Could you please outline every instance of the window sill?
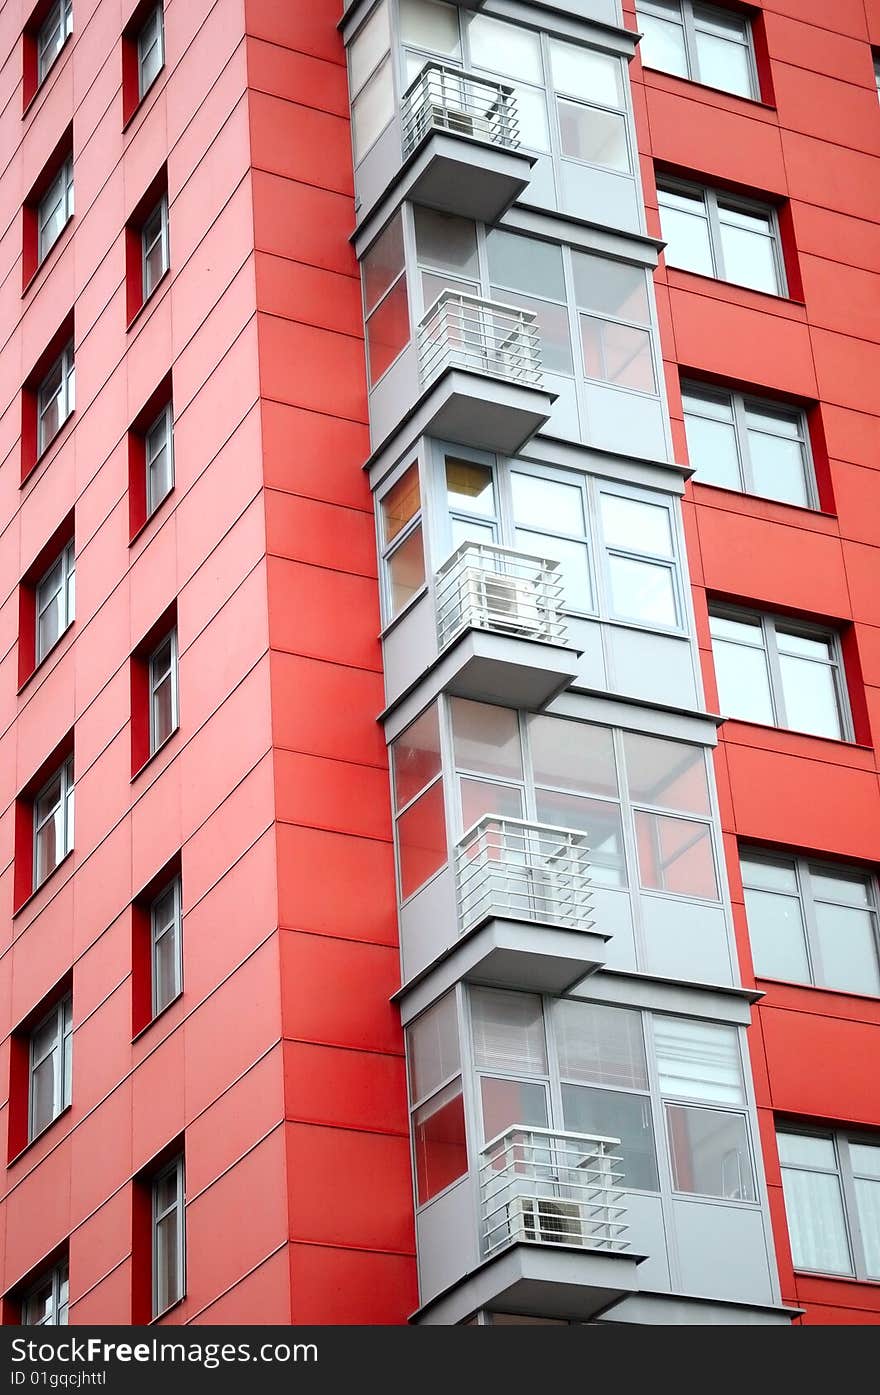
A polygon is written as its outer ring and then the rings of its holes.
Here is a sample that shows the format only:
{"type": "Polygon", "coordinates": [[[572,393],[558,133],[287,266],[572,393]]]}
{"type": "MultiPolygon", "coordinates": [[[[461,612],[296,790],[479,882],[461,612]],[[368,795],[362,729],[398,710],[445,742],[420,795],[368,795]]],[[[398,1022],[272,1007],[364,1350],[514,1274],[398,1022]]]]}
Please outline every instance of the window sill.
{"type": "Polygon", "coordinates": [[[414,594],[402,609],[384,627],[379,634],[379,640],[384,641],[403,622],[406,617],[428,593],[427,582],[414,594]]]}
{"type": "MultiPolygon", "coordinates": [[[[46,666],[53,657],[59,657],[59,651],[65,640],[70,636],[76,621],[72,620],[51,647],[19,685],[17,689],[17,697],[21,697],[38,674],[47,672],[46,666]]],[[[65,645],[64,653],[69,646],[65,645]]]]}
{"type": "Polygon", "coordinates": [[[179,722],[169,734],[167,738],[155,749],[130,777],[130,783],[137,781],[140,777],[156,760],[161,754],[167,750],[180,730],[179,722]]]}
{"type": "Polygon", "coordinates": [[[30,481],[43,464],[50,459],[66,438],[70,423],[74,420],[76,413],[75,407],[68,415],[55,435],[29,467],[27,471],[22,477],[18,489],[23,489],[30,481]]]}
{"type": "Polygon", "coordinates": [[[167,501],[175,493],[175,487],[173,483],[171,488],[149,516],[139,526],[135,532],[131,537],[128,544],[129,549],[133,548],[141,539],[152,523],[156,519],[164,512],[164,507],[167,501]]]}
{"type": "Polygon", "coordinates": [[[31,1139],[13,1156],[8,1159],[8,1166],[12,1167],[40,1142],[60,1120],[72,1110],[72,1102],[63,1107],[55,1117],[36,1135],[31,1139]]]}
{"type": "Polygon", "coordinates": [[[762,975],[756,972],[754,981],[777,987],[838,997],[853,998],[861,1002],[880,1003],[880,995],[863,992],[856,990],[833,988],[826,985],[817,984],[801,981],[784,979],[762,975]]]}
{"type": "Polygon", "coordinates": [[[672,84],[674,88],[696,89],[698,93],[710,93],[724,101],[734,104],[735,108],[742,108],[742,115],[752,115],[756,110],[778,117],[778,110],[775,104],[766,102],[762,97],[750,97],[705,83],[695,79],[655,67],[643,61],[642,66],[644,72],[660,78],[672,84]]]}
{"type": "Polygon", "coordinates": [[[816,1279],[825,1282],[834,1282],[860,1286],[864,1285],[874,1289],[880,1290],[880,1279],[861,1278],[851,1274],[828,1273],[823,1271],[814,1271],[793,1267],[793,1272],[797,1277],[805,1279],[816,1279]]]}
{"type": "Polygon", "coordinates": [[[130,333],[144,316],[147,311],[157,303],[160,292],[165,286],[171,270],[169,265],[162,274],[148,297],[139,306],[129,321],[126,327],[126,332],[130,333]]]}
{"type": "Polygon", "coordinates": [[[133,1045],[138,1042],[148,1034],[152,1028],[162,1021],[171,1009],[182,1000],[184,991],[182,987],[176,996],[172,999],[140,1029],[133,1034],[131,1040],[133,1045]]]}
{"type": "Polygon", "coordinates": [[[37,265],[23,286],[21,294],[22,299],[27,298],[33,286],[37,282],[46,266],[55,259],[56,250],[68,239],[69,230],[74,222],[75,214],[71,214],[55,241],[41,261],[37,265]]]}
{"type": "Polygon", "coordinates": [[[765,723],[760,723],[737,717],[731,714],[721,714],[721,719],[725,726],[734,725],[750,728],[767,733],[777,733],[783,736],[790,736],[801,740],[818,741],[836,747],[841,747],[848,751],[857,751],[873,755],[874,747],[844,737],[834,738],[765,723]]]}
{"type": "MultiPolygon", "coordinates": [[[[780,307],[790,307],[799,313],[795,318],[800,319],[806,316],[806,306],[805,302],[781,293],[765,291],[718,277],[711,276],[666,262],[664,253],[664,260],[668,274],[683,277],[688,281],[692,280],[700,283],[704,286],[744,295],[758,297],[761,302],[771,302],[780,307]]],[[[687,287],[678,287],[672,282],[674,288],[686,289],[687,287]]]]}
{"type": "Polygon", "coordinates": [[[71,848],[37,887],[35,887],[22,903],[13,909],[12,917],[13,921],[24,912],[57,875],[60,869],[73,857],[74,849],[71,848]]]}
{"type": "MultiPolygon", "coordinates": [[[[801,505],[744,490],[738,490],[727,486],[715,484],[700,479],[697,473],[691,476],[691,483],[694,488],[710,490],[715,494],[727,496],[730,500],[745,501],[758,506],[768,505],[796,513],[804,522],[807,518],[836,524],[839,520],[837,514],[809,505],[801,505]]],[[[750,515],[766,520],[763,515],[750,515]]]]}
{"type": "Polygon", "coordinates": [[[180,1297],[149,1320],[148,1326],[158,1324],[171,1313],[181,1306],[186,1300],[187,1294],[183,1293],[180,1297]]]}

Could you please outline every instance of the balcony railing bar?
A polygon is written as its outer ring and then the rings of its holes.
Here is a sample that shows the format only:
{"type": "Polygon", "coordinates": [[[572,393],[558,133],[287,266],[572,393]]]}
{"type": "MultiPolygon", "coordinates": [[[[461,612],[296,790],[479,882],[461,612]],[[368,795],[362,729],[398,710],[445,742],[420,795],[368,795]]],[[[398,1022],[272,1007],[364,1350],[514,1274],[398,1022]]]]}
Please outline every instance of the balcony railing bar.
{"type": "Polygon", "coordinates": [[[591,894],[587,835],[580,831],[501,817],[489,814],[464,835],[455,850],[460,934],[492,915],[581,930],[591,929],[590,908],[591,894]]]}
{"type": "Polygon", "coordinates": [[[535,313],[446,288],[423,317],[418,330],[419,367],[422,386],[427,388],[447,367],[484,374],[510,382],[540,388],[542,384],[540,342],[535,313]]]}
{"type": "Polygon", "coordinates": [[[574,1248],[620,1252],[627,1248],[624,1194],[620,1187],[623,1174],[619,1140],[581,1134],[566,1134],[515,1124],[484,1147],[480,1172],[482,1243],[486,1256],[515,1243],[550,1244],[574,1248]]]}
{"type": "Polygon", "coordinates": [[[558,562],[490,544],[466,541],[451,555],[438,571],[435,586],[439,646],[441,651],[465,628],[472,627],[559,644],[566,643],[567,627],[562,616],[563,586],[558,562]]]}
{"type": "Polygon", "coordinates": [[[512,150],[518,149],[520,142],[515,90],[508,85],[476,77],[449,65],[429,63],[422,70],[404,94],[402,102],[402,145],[405,160],[432,130],[443,130],[512,150]]]}

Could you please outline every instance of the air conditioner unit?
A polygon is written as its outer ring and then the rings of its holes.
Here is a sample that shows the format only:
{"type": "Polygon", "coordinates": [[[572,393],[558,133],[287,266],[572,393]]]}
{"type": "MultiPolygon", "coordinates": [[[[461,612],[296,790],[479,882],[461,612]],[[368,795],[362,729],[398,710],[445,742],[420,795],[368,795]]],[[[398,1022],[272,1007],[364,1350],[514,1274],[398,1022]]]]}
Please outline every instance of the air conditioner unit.
{"type": "Polygon", "coordinates": [[[546,630],[546,613],[542,604],[539,588],[534,581],[473,566],[463,569],[459,591],[462,609],[468,622],[479,627],[526,637],[541,637],[546,630]]]}
{"type": "Polygon", "coordinates": [[[509,1205],[509,1218],[512,1238],[536,1243],[555,1244],[583,1245],[584,1239],[581,1210],[578,1203],[542,1197],[524,1196],[514,1196],[509,1205]]]}

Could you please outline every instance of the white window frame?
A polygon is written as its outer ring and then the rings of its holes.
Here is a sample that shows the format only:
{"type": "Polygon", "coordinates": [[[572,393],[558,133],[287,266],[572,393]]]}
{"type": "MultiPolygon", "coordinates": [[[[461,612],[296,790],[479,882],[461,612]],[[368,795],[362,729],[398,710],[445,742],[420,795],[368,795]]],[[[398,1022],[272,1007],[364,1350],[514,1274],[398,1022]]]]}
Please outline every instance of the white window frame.
{"type": "Polygon", "coordinates": [[[37,455],[39,460],[59,434],[75,407],[75,367],[74,346],[72,338],[54,361],[38,387],[37,394],[37,455]],[[57,399],[61,402],[61,408],[57,430],[50,437],[45,434],[45,419],[50,407],[57,399]],[[50,389],[50,381],[59,369],[61,378],[57,387],[50,389]]]}
{"type": "Polygon", "coordinates": [[[147,17],[137,35],[138,91],[140,101],[145,97],[157,79],[165,63],[164,10],[160,2],[154,8],[147,17]],[[149,81],[145,81],[146,60],[154,48],[158,48],[159,61],[155,71],[149,81]],[[156,24],[155,36],[151,31],[151,27],[156,24]]]}
{"type": "Polygon", "coordinates": [[[52,874],[73,849],[74,811],[74,789],[73,756],[71,755],[44,785],[35,797],[33,808],[33,886],[36,891],[52,874]],[[40,831],[54,816],[57,809],[61,809],[62,829],[63,833],[60,855],[52,868],[48,869],[42,880],[38,880],[38,839],[40,831]],[[51,788],[60,777],[59,798],[41,816],[40,805],[51,788]]]}
{"type": "Polygon", "coordinates": [[[392,51],[394,47],[394,26],[398,18],[396,14],[392,23],[391,0],[378,0],[363,20],[347,46],[347,62],[349,82],[352,131],[352,147],[356,169],[381,138],[394,118],[397,105],[393,89],[392,51]],[[357,108],[362,98],[383,73],[384,68],[384,75],[391,86],[392,98],[392,110],[388,119],[371,141],[360,150],[355,150],[355,129],[357,118],[357,108]],[[356,86],[352,74],[351,54],[354,45],[361,34],[384,7],[389,37],[388,47],[384,49],[371,69],[365,73],[356,86]]]}
{"type": "MultiPolygon", "coordinates": [[[[880,1152],[880,1138],[852,1130],[834,1130],[812,1129],[778,1122],[776,1127],[777,1137],[781,1134],[817,1138],[833,1143],[837,1170],[805,1164],[780,1164],[781,1171],[799,1172],[836,1177],[839,1184],[844,1225],[850,1258],[850,1268],[848,1272],[834,1271],[832,1277],[853,1279],[863,1282],[878,1282],[880,1274],[870,1275],[868,1271],[855,1183],[856,1174],[852,1162],[850,1144],[874,1147],[880,1152]]],[[[802,1273],[828,1274],[833,1271],[811,1270],[795,1264],[795,1272],[802,1273]]],[[[786,1199],[786,1218],[788,1204],[786,1199]]]]}
{"type": "Polygon", "coordinates": [[[169,740],[179,726],[179,684],[177,626],[167,633],[151,653],[148,662],[149,715],[150,723],[150,755],[154,755],[169,740]],[[157,733],[156,706],[156,693],[166,680],[170,678],[171,692],[171,727],[167,736],[159,740],[157,733]],[[167,646],[168,652],[168,661],[159,668],[159,658],[167,646]]]}
{"type": "MultiPolygon", "coordinates": [[[[665,11],[655,14],[650,0],[636,0],[636,16],[638,21],[642,12],[646,15],[660,19],[668,23],[680,24],[683,32],[687,79],[742,100],[762,101],[754,48],[752,24],[748,17],[718,5],[698,5],[702,9],[713,9],[723,16],[743,18],[745,33],[741,45],[747,52],[750,92],[746,95],[729,88],[721,88],[704,80],[700,74],[699,36],[702,27],[694,12],[694,0],[677,0],[681,18],[677,20],[672,20],[665,11]]],[[[728,42],[740,42],[731,37],[728,42]]],[[[670,71],[665,69],[655,69],[655,71],[670,71]]],[[[681,76],[675,72],[672,76],[681,76]]]]}
{"type": "Polygon", "coordinates": [[[21,1322],[23,1326],[68,1326],[69,1292],[69,1263],[66,1258],[60,1261],[31,1285],[22,1297],[21,1308],[21,1322]],[[31,1305],[39,1293],[47,1284],[51,1284],[51,1313],[49,1317],[36,1320],[31,1305]]]}
{"type": "Polygon", "coordinates": [[[149,520],[174,488],[174,478],[173,421],[172,405],[169,401],[146,431],[144,448],[145,454],[146,515],[149,520]],[[163,446],[166,450],[169,466],[169,488],[160,496],[156,496],[153,484],[153,466],[163,446]],[[151,448],[151,443],[155,435],[161,429],[164,433],[161,442],[156,448],[151,448]]]}
{"type": "MultiPolygon", "coordinates": [[[[839,876],[849,874],[867,887],[867,906],[857,908],[869,911],[873,924],[874,948],[880,970],[880,936],[878,886],[875,876],[866,868],[850,864],[823,863],[818,860],[796,855],[776,854],[743,843],[739,850],[743,886],[745,890],[773,891],[766,886],[752,885],[747,879],[747,874],[743,859],[753,862],[763,861],[773,865],[784,863],[795,875],[797,891],[780,890],[778,894],[798,901],[801,914],[801,923],[809,978],[805,981],[814,986],[837,992],[848,991],[833,988],[824,978],[816,904],[835,904],[851,908],[854,903],[843,901],[835,902],[828,896],[815,896],[812,887],[813,874],[839,876]]],[[[756,964],[755,969],[757,977],[765,977],[756,964]]],[[[783,980],[787,982],[802,982],[802,980],[783,980]]]]}
{"type": "Polygon", "coordinates": [[[40,27],[36,38],[37,54],[38,86],[42,84],[55,62],[72,30],[72,0],[56,0],[40,27]]]}
{"type": "Polygon", "coordinates": [[[150,299],[169,270],[170,263],[169,240],[169,221],[167,193],[163,193],[157,204],[153,208],[143,223],[140,236],[143,304],[150,299]],[[161,249],[162,264],[161,270],[152,283],[148,285],[149,256],[158,244],[161,249]],[[158,225],[154,233],[153,226],[157,222],[158,225]]]}
{"type": "Polygon", "coordinates": [[[47,569],[36,586],[35,601],[35,645],[36,667],[44,660],[73,622],[75,617],[75,545],[72,539],[47,569]],[[41,645],[40,632],[40,622],[43,614],[59,595],[62,597],[62,622],[57,639],[44,650],[41,645]],[[44,593],[46,584],[60,562],[61,578],[59,586],[54,589],[47,599],[44,593]]]}
{"type": "MultiPolygon", "coordinates": [[[[615,811],[620,830],[620,881],[609,884],[629,895],[632,904],[645,897],[659,897],[670,902],[685,901],[691,904],[718,906],[723,903],[722,861],[717,832],[717,818],[706,760],[706,750],[693,742],[680,742],[689,752],[701,749],[709,796],[709,812],[692,812],[635,796],[631,790],[624,737],[649,734],[591,721],[583,724],[611,734],[617,793],[583,793],[583,797],[615,811]],[[638,851],[637,819],[639,814],[699,826],[699,837],[708,836],[716,888],[716,896],[704,897],[643,884],[638,851]]],[[[448,698],[441,706],[441,744],[443,759],[440,774],[451,774],[447,797],[448,843],[453,848],[468,830],[462,819],[461,780],[468,779],[519,791],[522,811],[519,817],[529,822],[540,822],[537,811],[539,793],[577,795],[578,791],[560,784],[538,783],[534,771],[531,740],[531,722],[542,716],[578,722],[562,714],[517,712],[522,775],[495,775],[457,763],[454,752],[454,708],[448,698]]]]}
{"type": "MultiPolygon", "coordinates": [[[[514,87],[514,102],[520,90],[527,91],[543,103],[546,120],[547,144],[541,147],[529,145],[520,132],[521,149],[550,159],[558,176],[563,164],[570,163],[576,166],[599,170],[604,174],[632,180],[637,169],[634,126],[628,95],[628,82],[623,57],[594,45],[578,45],[561,36],[556,40],[549,34],[531,30],[538,45],[542,81],[510,76],[499,67],[491,68],[476,63],[472,55],[471,24],[480,17],[471,13],[476,6],[471,6],[471,10],[461,9],[459,23],[459,61],[412,43],[405,43],[400,36],[399,17],[397,32],[398,88],[402,98],[418,79],[407,79],[407,58],[412,57],[426,65],[433,62],[455,69],[459,68],[475,77],[514,87]],[[558,105],[564,102],[623,119],[628,168],[624,170],[616,166],[583,159],[563,152],[558,105]],[[572,48],[583,47],[601,57],[618,61],[621,100],[619,105],[596,99],[585,92],[573,92],[554,85],[552,61],[552,42],[569,43],[572,48]]],[[[500,15],[485,16],[516,28],[515,23],[500,15]]]]}
{"type": "MultiPolygon", "coordinates": [[[[707,224],[709,248],[713,269],[711,278],[760,294],[787,299],[789,294],[781,241],[777,208],[761,201],[729,194],[725,191],[661,175],[657,181],[661,223],[663,206],[662,195],[665,190],[702,201],[703,215],[694,212],[689,216],[702,217],[707,224]],[[757,215],[766,219],[768,228],[767,236],[771,243],[777,284],[776,292],[758,289],[728,279],[725,272],[720,211],[725,207],[748,214],[757,215]]],[[[669,268],[688,271],[688,268],[678,267],[666,257],[669,268]]],[[[707,273],[690,272],[699,275],[707,273]]]]}
{"type": "Polygon", "coordinates": [[[179,1302],[186,1294],[185,1161],[182,1153],[151,1177],[152,1245],[152,1303],[153,1317],[156,1318],[179,1302]],[[171,1214],[176,1216],[177,1247],[176,1296],[166,1305],[159,1307],[159,1223],[171,1214]],[[159,1186],[167,1177],[176,1177],[176,1199],[161,1213],[158,1209],[158,1192],[159,1186]]]}
{"type": "Polygon", "coordinates": [[[74,212],[73,155],[69,154],[39,202],[37,213],[38,245],[38,265],[42,265],[49,253],[60,238],[74,212]],[[50,220],[59,206],[63,207],[64,219],[55,236],[51,241],[46,241],[46,230],[50,220]]]}
{"type": "MultiPolygon", "coordinates": [[[[765,498],[756,488],[752,471],[750,445],[751,428],[746,415],[749,409],[768,411],[787,416],[797,427],[804,467],[804,481],[808,508],[818,511],[819,505],[807,415],[804,409],[767,398],[746,394],[733,389],[719,388],[693,380],[682,380],[681,394],[708,401],[723,398],[731,407],[740,481],[740,491],[745,494],[765,498]]],[[[698,468],[693,480],[709,487],[726,488],[700,479],[698,468]]],[[[774,498],[774,502],[785,504],[789,507],[804,507],[798,504],[774,498]]],[[[690,413],[684,404],[683,409],[686,433],[688,416],[701,413],[690,413]]]]}
{"type": "Polygon", "coordinates": [[[398,623],[404,614],[426,593],[429,579],[429,566],[426,535],[424,482],[420,455],[414,454],[407,465],[390,479],[377,499],[376,516],[378,547],[380,562],[380,596],[385,627],[398,623]],[[416,532],[420,533],[425,575],[422,585],[404,604],[394,611],[392,596],[392,581],[390,565],[395,554],[410,541],[416,532]],[[389,542],[385,542],[383,530],[383,506],[386,498],[411,470],[415,470],[419,491],[419,506],[413,515],[389,542]]]}
{"type": "Polygon", "coordinates": [[[158,894],[153,900],[150,907],[151,941],[152,1016],[154,1020],[180,996],[183,990],[182,915],[182,880],[178,874],[158,894]],[[157,997],[158,975],[157,967],[160,942],[166,939],[169,935],[173,937],[175,974],[174,990],[165,1002],[159,1002],[157,997]],[[172,912],[170,920],[159,921],[158,911],[161,902],[172,893],[172,912]]]}
{"type": "Polygon", "coordinates": [[[30,1143],[45,1132],[71,1103],[72,1063],[72,996],[69,992],[33,1027],[29,1037],[28,1114],[28,1139],[30,1143]],[[55,1074],[55,1095],[52,1118],[37,1131],[34,1127],[34,1073],[40,1065],[56,1053],[58,1057],[58,1068],[55,1074]],[[52,1045],[36,1060],[34,1047],[36,1034],[54,1020],[55,1032],[52,1045]]]}
{"type": "MultiPolygon", "coordinates": [[[[713,616],[723,619],[749,623],[759,622],[769,681],[769,690],[775,728],[797,732],[801,729],[789,726],[786,717],[784,690],[777,640],[777,629],[809,639],[820,640],[829,642],[831,656],[827,661],[817,657],[809,661],[831,668],[841,732],[838,738],[817,736],[809,731],[802,734],[820,739],[854,742],[854,736],[840,636],[837,631],[809,622],[794,620],[768,612],[711,604],[709,608],[710,621],[713,616]]],[[[758,645],[749,645],[744,641],[722,637],[720,642],[756,650],[758,645]]],[[[751,720],[730,714],[731,720],[751,720]]],[[[713,653],[716,639],[712,636],[713,653]]]]}
{"type": "MultiPolygon", "coordinates": [[[[537,527],[532,531],[585,545],[591,595],[589,604],[574,606],[562,602],[564,614],[593,617],[623,627],[677,635],[689,633],[687,609],[682,577],[683,550],[673,496],[586,473],[491,454],[436,439],[432,442],[434,495],[439,501],[438,516],[441,521],[437,539],[441,556],[446,557],[452,552],[451,520],[492,526],[498,544],[517,549],[516,530],[527,525],[515,520],[512,490],[512,474],[523,474],[580,490],[585,528],[583,535],[537,527]],[[677,623],[671,627],[616,612],[608,564],[610,556],[622,556],[667,568],[672,574],[677,623]],[[605,539],[601,511],[602,494],[665,509],[672,545],[672,558],[610,545],[605,539]],[[496,512],[492,517],[449,509],[445,469],[447,455],[492,470],[496,512]]],[[[534,544],[519,549],[536,556],[541,550],[537,537],[534,544]]]]}

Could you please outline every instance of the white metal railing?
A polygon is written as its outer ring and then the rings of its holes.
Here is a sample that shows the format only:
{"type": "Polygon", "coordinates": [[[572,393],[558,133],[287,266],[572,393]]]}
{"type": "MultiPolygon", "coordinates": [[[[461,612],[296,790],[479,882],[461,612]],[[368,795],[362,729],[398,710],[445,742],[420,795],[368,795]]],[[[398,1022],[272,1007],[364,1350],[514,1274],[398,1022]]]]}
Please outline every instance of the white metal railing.
{"type": "Polygon", "coordinates": [[[475,77],[449,65],[433,62],[425,66],[404,94],[401,109],[403,155],[406,160],[431,130],[440,130],[470,137],[514,150],[519,146],[518,119],[514,89],[508,85],[475,77]]]}
{"type": "Polygon", "coordinates": [[[534,313],[446,288],[422,319],[418,331],[419,368],[422,386],[426,387],[449,367],[490,375],[508,382],[541,388],[542,384],[540,341],[534,313]]]}
{"type": "Polygon", "coordinates": [[[562,613],[563,589],[559,562],[493,544],[466,542],[459,546],[440,568],[435,577],[435,593],[439,647],[441,651],[465,628],[472,627],[508,635],[561,644],[566,642],[567,628],[562,613]]]}
{"type": "Polygon", "coordinates": [[[460,934],[493,915],[587,931],[593,924],[589,917],[591,895],[586,834],[579,831],[488,814],[470,829],[456,846],[456,867],[460,934]]]}
{"type": "Polygon", "coordinates": [[[481,1242],[486,1257],[514,1243],[548,1244],[620,1253],[629,1246],[622,1234],[628,1229],[620,1184],[622,1177],[619,1139],[573,1133],[564,1133],[514,1124],[484,1147],[480,1168],[481,1242]]]}

